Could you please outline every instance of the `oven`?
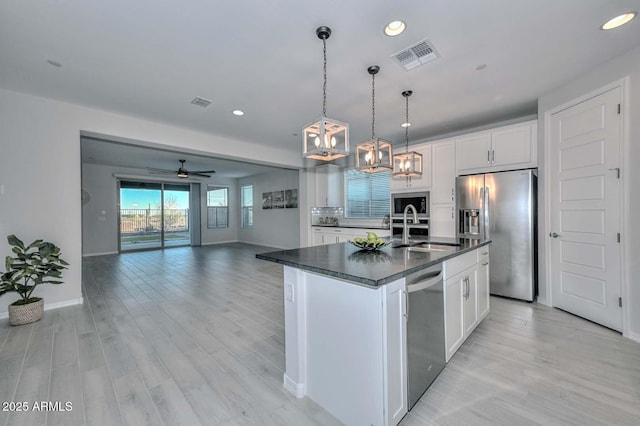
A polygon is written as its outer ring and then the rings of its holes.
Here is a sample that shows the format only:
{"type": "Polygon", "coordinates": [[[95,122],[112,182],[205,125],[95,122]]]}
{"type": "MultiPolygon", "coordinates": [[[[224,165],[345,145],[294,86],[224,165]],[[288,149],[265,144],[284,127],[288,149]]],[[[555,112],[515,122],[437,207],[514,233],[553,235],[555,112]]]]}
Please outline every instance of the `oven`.
{"type": "Polygon", "coordinates": [[[418,214],[418,223],[414,224],[412,211],[407,214],[408,223],[412,226],[409,227],[409,236],[414,238],[419,237],[425,238],[429,236],[429,191],[423,192],[391,193],[391,204],[392,214],[391,218],[392,234],[394,238],[401,238],[403,231],[403,215],[405,207],[410,204],[414,206],[418,214]]]}

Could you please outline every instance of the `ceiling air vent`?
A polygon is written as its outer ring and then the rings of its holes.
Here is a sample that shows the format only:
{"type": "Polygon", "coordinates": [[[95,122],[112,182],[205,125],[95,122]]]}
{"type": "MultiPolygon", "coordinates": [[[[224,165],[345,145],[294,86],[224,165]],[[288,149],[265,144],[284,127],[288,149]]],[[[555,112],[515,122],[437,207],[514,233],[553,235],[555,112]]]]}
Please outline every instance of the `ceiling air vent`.
{"type": "Polygon", "coordinates": [[[212,102],[211,100],[205,98],[199,97],[195,97],[191,102],[191,104],[205,108],[209,106],[212,102]]]}
{"type": "Polygon", "coordinates": [[[392,55],[406,70],[410,70],[440,57],[440,56],[431,42],[427,38],[403,50],[392,55]]]}

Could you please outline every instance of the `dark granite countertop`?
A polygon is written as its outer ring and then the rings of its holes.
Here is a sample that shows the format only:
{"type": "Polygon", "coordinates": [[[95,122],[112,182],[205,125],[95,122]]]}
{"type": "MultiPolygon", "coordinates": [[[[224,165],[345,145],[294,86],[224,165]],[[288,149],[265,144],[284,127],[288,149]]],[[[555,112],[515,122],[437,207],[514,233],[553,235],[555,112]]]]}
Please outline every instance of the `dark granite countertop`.
{"type": "Polygon", "coordinates": [[[445,238],[434,238],[430,240],[423,240],[430,243],[460,244],[460,246],[451,246],[451,251],[441,252],[422,252],[410,251],[406,248],[394,248],[390,245],[380,250],[371,252],[361,250],[349,243],[341,243],[278,251],[256,254],[257,258],[282,264],[303,270],[309,271],[368,286],[377,287],[396,280],[409,274],[434,265],[490,243],[490,240],[449,239],[445,238]]]}

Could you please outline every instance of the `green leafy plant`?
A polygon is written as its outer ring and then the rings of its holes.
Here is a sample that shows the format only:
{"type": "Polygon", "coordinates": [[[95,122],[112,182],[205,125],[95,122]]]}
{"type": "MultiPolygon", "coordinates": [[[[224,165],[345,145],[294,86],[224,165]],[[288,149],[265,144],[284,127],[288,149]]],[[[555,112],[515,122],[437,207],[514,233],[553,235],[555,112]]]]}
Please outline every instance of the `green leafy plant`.
{"type": "Polygon", "coordinates": [[[16,292],[21,296],[21,300],[16,301],[12,305],[22,305],[31,303],[40,299],[31,296],[36,287],[41,284],[61,284],[62,272],[69,264],[60,257],[60,249],[55,244],[38,239],[27,246],[14,235],[9,235],[7,239],[15,256],[6,256],[5,265],[6,271],[0,277],[0,296],[9,292],[16,292]]]}

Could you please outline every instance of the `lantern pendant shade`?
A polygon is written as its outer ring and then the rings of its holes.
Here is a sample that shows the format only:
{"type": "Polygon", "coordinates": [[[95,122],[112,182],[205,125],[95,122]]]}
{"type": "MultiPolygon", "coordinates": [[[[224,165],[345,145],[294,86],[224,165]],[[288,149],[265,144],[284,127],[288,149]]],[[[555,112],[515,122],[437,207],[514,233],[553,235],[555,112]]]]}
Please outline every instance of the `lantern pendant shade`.
{"type": "Polygon", "coordinates": [[[393,170],[392,177],[412,177],[421,176],[423,172],[423,155],[416,152],[409,151],[401,154],[395,154],[393,157],[393,170]]]}
{"type": "Polygon", "coordinates": [[[356,167],[358,171],[373,173],[389,170],[393,168],[391,163],[393,155],[392,154],[392,146],[390,142],[379,138],[375,138],[365,142],[360,143],[356,145],[356,167]]]}
{"type": "Polygon", "coordinates": [[[303,131],[303,157],[311,159],[329,161],[347,156],[349,153],[349,125],[343,122],[325,117],[320,117],[320,119],[306,126],[303,131]]]}

